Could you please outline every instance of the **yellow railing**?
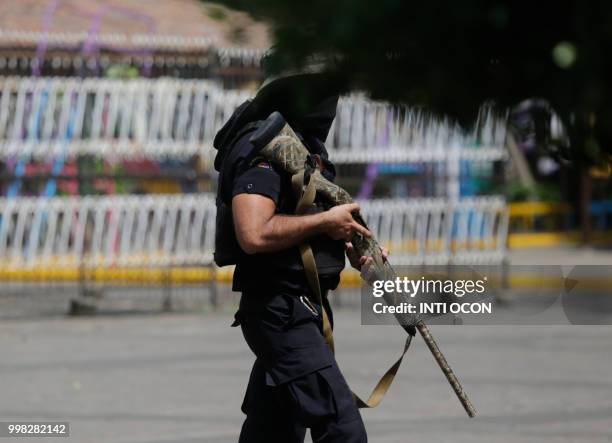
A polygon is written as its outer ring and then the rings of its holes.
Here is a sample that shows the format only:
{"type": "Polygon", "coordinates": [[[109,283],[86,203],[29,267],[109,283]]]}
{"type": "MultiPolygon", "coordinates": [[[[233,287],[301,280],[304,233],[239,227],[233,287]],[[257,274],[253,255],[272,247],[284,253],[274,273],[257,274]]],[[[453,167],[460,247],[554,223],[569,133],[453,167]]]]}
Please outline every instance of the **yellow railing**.
{"type": "MultiPolygon", "coordinates": [[[[533,202],[509,203],[510,232],[508,238],[508,248],[513,249],[543,247],[549,247],[579,244],[582,240],[582,233],[576,229],[568,229],[569,224],[568,219],[573,213],[572,207],[567,203],[533,202]]],[[[612,232],[597,231],[592,234],[590,241],[596,244],[607,244],[612,243],[612,232]]]]}
{"type": "Polygon", "coordinates": [[[526,231],[533,231],[535,228],[536,219],[541,218],[545,218],[550,222],[552,218],[559,217],[568,217],[572,214],[572,209],[570,205],[566,203],[532,202],[522,202],[518,203],[513,203],[509,204],[509,209],[510,225],[511,229],[516,228],[526,231]]]}

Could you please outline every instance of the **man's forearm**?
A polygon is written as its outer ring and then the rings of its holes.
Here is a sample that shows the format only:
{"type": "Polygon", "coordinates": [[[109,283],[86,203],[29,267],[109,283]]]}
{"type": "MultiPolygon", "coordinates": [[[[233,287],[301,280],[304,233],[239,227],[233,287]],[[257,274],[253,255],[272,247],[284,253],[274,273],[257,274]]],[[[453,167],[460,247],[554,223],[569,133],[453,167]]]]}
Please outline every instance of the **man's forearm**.
{"type": "Polygon", "coordinates": [[[299,244],[306,239],[314,235],[324,232],[326,222],[325,213],[316,213],[318,214],[295,216],[277,214],[270,218],[263,226],[259,235],[256,235],[257,241],[253,252],[273,252],[285,249],[299,244]]]}
{"type": "Polygon", "coordinates": [[[352,213],[359,210],[359,206],[355,203],[336,206],[326,211],[308,215],[295,216],[280,214],[276,214],[276,206],[273,200],[262,195],[242,193],[235,196],[232,201],[232,207],[236,237],[243,251],[248,254],[279,251],[299,244],[311,236],[324,233],[335,240],[343,239],[348,240],[356,233],[367,236],[371,235],[369,231],[354,220],[352,213]]]}

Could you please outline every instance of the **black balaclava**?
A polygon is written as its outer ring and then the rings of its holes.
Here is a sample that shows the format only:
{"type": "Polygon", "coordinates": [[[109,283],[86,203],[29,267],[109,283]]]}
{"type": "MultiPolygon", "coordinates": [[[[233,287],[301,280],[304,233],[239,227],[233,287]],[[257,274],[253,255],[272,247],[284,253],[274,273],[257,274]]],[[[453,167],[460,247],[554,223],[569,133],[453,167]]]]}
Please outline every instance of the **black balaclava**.
{"type": "Polygon", "coordinates": [[[253,99],[242,104],[215,137],[214,147],[220,151],[215,160],[215,167],[218,171],[224,155],[224,151],[229,143],[244,125],[250,122],[265,119],[274,111],[279,111],[288,123],[303,139],[304,143],[311,153],[320,155],[326,161],[328,156],[324,144],[336,114],[336,108],[339,96],[343,91],[342,82],[337,78],[328,74],[297,74],[274,80],[262,87],[253,99]]]}

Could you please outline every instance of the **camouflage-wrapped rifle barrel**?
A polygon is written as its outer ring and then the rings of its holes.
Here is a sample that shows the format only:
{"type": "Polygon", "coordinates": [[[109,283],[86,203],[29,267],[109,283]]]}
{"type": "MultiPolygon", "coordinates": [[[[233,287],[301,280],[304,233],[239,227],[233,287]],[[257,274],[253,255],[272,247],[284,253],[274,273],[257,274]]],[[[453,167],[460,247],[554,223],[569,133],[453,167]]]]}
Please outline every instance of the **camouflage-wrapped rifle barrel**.
{"type": "MultiPolygon", "coordinates": [[[[273,127],[268,129],[269,137],[262,137],[265,141],[260,148],[259,153],[264,157],[284,170],[293,175],[304,169],[309,153],[307,149],[289,125],[285,123],[280,114],[274,113],[268,119],[269,125],[273,127]]],[[[407,330],[412,325],[418,330],[469,416],[474,417],[476,412],[457,378],[443,355],[425,323],[416,316],[408,314],[395,314],[400,325],[407,330]]],[[[356,252],[361,256],[369,256],[373,258],[375,264],[373,273],[376,280],[394,280],[397,275],[387,260],[383,259],[380,246],[374,238],[356,234],[351,241],[356,252]]],[[[345,190],[325,179],[319,171],[315,170],[310,176],[310,180],[314,182],[316,190],[333,204],[338,205],[352,203],[352,198],[345,190]]],[[[390,294],[385,292],[384,298],[387,304],[392,305],[399,300],[409,302],[408,297],[404,294],[390,294]]],[[[352,214],[356,221],[367,228],[366,224],[359,213],[352,214]]],[[[265,128],[260,132],[266,132],[265,128]]]]}

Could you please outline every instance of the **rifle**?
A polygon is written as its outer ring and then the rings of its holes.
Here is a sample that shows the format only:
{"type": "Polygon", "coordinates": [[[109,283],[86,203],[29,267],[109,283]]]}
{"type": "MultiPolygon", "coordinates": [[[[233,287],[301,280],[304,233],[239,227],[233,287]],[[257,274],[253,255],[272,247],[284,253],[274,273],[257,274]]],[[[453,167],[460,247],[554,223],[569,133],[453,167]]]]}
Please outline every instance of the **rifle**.
{"type": "MultiPolygon", "coordinates": [[[[258,153],[269,161],[276,164],[293,176],[304,172],[310,153],[279,112],[274,112],[257,129],[250,138],[258,153]]],[[[394,314],[398,322],[409,334],[413,333],[413,327],[418,330],[435,359],[468,415],[474,417],[476,412],[461,384],[443,355],[425,323],[415,314],[394,314]]],[[[378,280],[393,280],[397,275],[387,260],[383,258],[379,244],[373,237],[366,237],[356,233],[351,240],[355,250],[359,255],[372,257],[374,264],[374,274],[378,280]]],[[[318,169],[309,168],[307,181],[319,193],[334,205],[353,203],[353,199],[344,189],[324,178],[318,169]]],[[[384,297],[386,304],[392,304],[407,296],[403,294],[391,294],[385,291],[384,297]]],[[[360,213],[353,213],[354,219],[363,226],[368,228],[360,213]]],[[[409,340],[403,352],[405,353],[408,346],[409,340]]],[[[400,359],[395,366],[399,367],[400,359]]],[[[376,404],[380,401],[378,397],[376,404]]]]}

